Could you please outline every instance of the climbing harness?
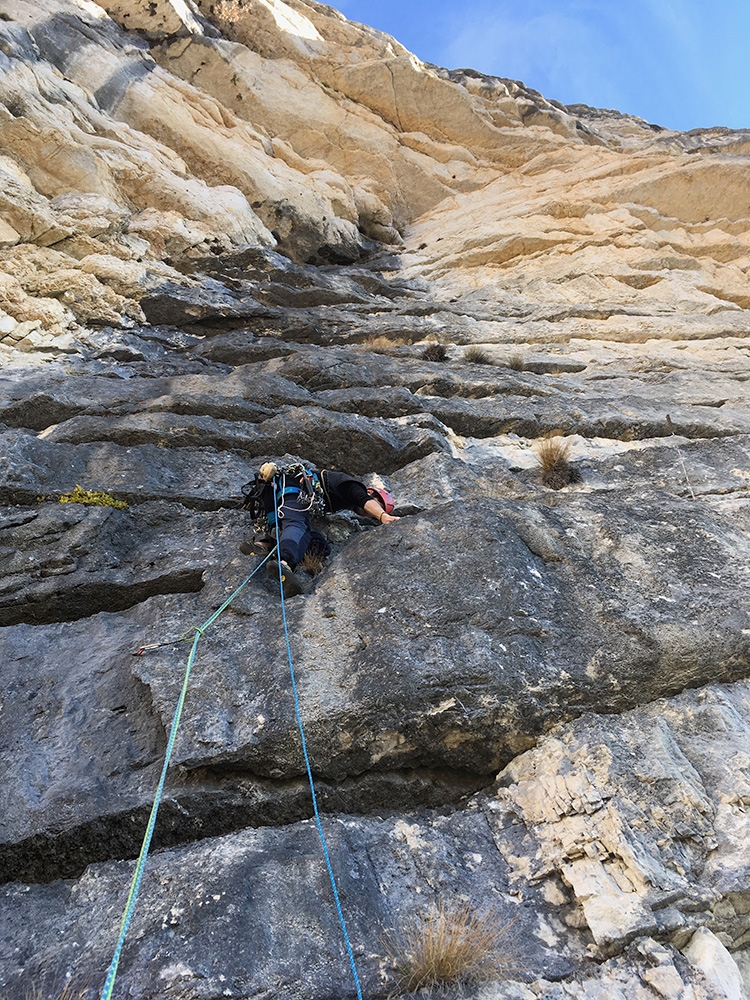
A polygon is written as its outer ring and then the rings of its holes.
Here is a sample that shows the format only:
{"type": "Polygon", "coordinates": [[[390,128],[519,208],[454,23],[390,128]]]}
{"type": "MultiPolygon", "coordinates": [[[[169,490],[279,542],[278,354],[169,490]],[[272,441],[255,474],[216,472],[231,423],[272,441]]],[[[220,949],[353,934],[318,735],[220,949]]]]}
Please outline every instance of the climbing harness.
{"type": "Polygon", "coordinates": [[[296,491],[299,508],[316,515],[325,513],[326,501],[320,477],[316,471],[308,469],[301,463],[295,463],[284,467],[273,479],[274,493],[276,497],[276,481],[279,475],[281,479],[281,489],[280,493],[281,501],[274,504],[280,511],[283,507],[284,496],[296,491]],[[286,486],[287,479],[300,482],[301,486],[286,486]]]}
{"type": "Polygon", "coordinates": [[[675,447],[677,451],[682,467],[685,478],[693,500],[696,501],[696,496],[689,478],[682,454],[676,439],[675,429],[669,414],[666,414],[666,422],[669,429],[674,440],[675,447]]]}
{"type": "MultiPolygon", "coordinates": [[[[115,981],[121,953],[134,911],[162,796],[166,778],[187,691],[189,679],[199,642],[205,632],[229,606],[276,550],[272,549],[268,554],[219,608],[200,626],[195,626],[193,642],[188,658],[182,686],[175,710],[161,773],[143,841],[134,872],[117,942],[101,995],[101,1000],[110,1000],[115,981]]],[[[147,649],[154,648],[171,643],[160,643],[142,647],[135,655],[140,655],[147,649]]]]}
{"type": "MultiPolygon", "coordinates": [[[[206,630],[211,626],[278,549],[279,545],[279,531],[278,518],[274,518],[276,544],[250,574],[220,607],[200,626],[194,626],[193,643],[189,654],[181,691],[176,705],[162,769],[144,838],[134,872],[117,942],[101,995],[100,1000],[111,1000],[121,954],[134,911],[145,867],[188,686],[189,679],[199,642],[206,630]]],[[[336,880],[318,806],[317,797],[302,719],[291,648],[286,612],[282,563],[279,557],[277,563],[283,627],[295,709],[295,715],[312,801],[315,822],[323,853],[356,990],[357,1000],[363,1000],[361,985],[342,907],[336,880]]],[[[278,510],[281,518],[285,484],[282,472],[280,494],[274,477],[273,483],[274,499],[274,511],[278,510]]],[[[133,655],[140,655],[145,651],[178,642],[188,637],[186,632],[180,639],[143,646],[133,655]]],[[[312,510],[316,500],[313,487],[310,491],[312,510]]]]}
{"type": "Polygon", "coordinates": [[[283,519],[285,502],[294,498],[295,510],[316,515],[324,514],[326,507],[326,495],[322,476],[300,463],[294,463],[276,470],[270,480],[264,480],[259,473],[242,487],[243,499],[241,507],[249,512],[255,523],[254,530],[257,535],[265,532],[269,525],[273,526],[277,518],[283,519]],[[267,513],[263,498],[263,492],[272,488],[275,502],[272,509],[267,513]]]}

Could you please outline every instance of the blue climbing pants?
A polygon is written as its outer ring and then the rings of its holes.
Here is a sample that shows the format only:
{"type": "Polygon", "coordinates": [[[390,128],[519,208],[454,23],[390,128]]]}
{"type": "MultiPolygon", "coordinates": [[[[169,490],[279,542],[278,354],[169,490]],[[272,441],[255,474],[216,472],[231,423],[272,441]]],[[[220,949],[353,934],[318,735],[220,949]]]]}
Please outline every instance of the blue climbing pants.
{"type": "Polygon", "coordinates": [[[279,550],[281,559],[294,569],[303,558],[309,546],[311,538],[311,513],[306,510],[295,509],[294,505],[287,502],[283,505],[282,515],[279,519],[279,533],[280,539],[279,550]]]}

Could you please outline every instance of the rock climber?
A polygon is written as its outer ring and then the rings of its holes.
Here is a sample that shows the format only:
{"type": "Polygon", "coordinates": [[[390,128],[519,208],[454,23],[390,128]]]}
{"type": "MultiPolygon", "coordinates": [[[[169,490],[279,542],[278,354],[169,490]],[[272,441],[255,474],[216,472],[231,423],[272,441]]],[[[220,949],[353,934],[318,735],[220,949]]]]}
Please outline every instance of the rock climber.
{"type": "MultiPolygon", "coordinates": [[[[245,498],[244,506],[256,519],[254,541],[240,544],[241,551],[246,554],[271,551],[277,540],[268,533],[269,525],[274,533],[278,521],[279,551],[284,597],[295,596],[304,590],[294,571],[309,549],[314,549],[324,556],[329,554],[330,548],[325,537],[312,528],[312,515],[349,509],[386,525],[400,519],[392,513],[395,505],[393,497],[385,490],[366,487],[363,483],[346,473],[327,470],[318,471],[299,463],[279,467],[271,461],[261,466],[255,480],[244,488],[245,498]]],[[[270,559],[267,564],[269,575],[277,579],[279,572],[278,559],[270,559]]]]}

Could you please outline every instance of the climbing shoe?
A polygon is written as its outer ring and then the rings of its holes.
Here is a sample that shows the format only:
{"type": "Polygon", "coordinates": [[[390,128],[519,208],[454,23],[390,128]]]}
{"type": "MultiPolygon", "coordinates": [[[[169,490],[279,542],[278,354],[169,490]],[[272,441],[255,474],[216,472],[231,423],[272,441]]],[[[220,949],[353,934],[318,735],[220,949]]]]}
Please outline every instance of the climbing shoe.
{"type": "MultiPolygon", "coordinates": [[[[281,575],[284,597],[288,599],[303,593],[303,587],[298,578],[285,562],[281,562],[281,575]]],[[[278,582],[279,568],[279,562],[275,559],[271,559],[267,564],[267,569],[268,575],[274,582],[278,582]]]]}
{"type": "Polygon", "coordinates": [[[252,555],[265,556],[273,548],[274,544],[273,539],[263,538],[253,538],[255,539],[242,541],[239,546],[240,552],[245,555],[252,555]]]}

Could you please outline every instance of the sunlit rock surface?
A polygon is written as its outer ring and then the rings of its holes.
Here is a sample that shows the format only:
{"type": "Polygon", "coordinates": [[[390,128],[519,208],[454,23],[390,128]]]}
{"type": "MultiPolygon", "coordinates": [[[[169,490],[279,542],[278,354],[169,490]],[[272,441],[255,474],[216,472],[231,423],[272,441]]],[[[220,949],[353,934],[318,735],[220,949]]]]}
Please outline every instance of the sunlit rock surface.
{"type": "MultiPolygon", "coordinates": [[[[5,1000],[99,996],[156,785],[189,645],[185,642],[257,564],[237,548],[253,532],[241,491],[264,459],[345,469],[395,493],[400,522],[385,527],[347,513],[318,520],[332,556],[286,609],[308,750],[365,997],[387,997],[397,985],[392,936],[435,903],[466,902],[508,928],[491,982],[447,985],[450,1000],[741,1000],[749,994],[750,524],[750,131],[672,132],[619,112],[561,105],[518,82],[424,64],[393,39],[312,1],[6,0],[0,18],[0,723],[3,778],[0,802],[0,992],[5,1000]],[[57,502],[78,485],[128,502],[124,509],[57,502]],[[548,438],[562,450],[564,475],[549,478],[539,461],[548,438]]],[[[316,832],[296,723],[278,597],[263,571],[201,640],[134,925],[124,950],[115,993],[140,1000],[239,997],[343,1000],[356,994],[316,832]]]]}

